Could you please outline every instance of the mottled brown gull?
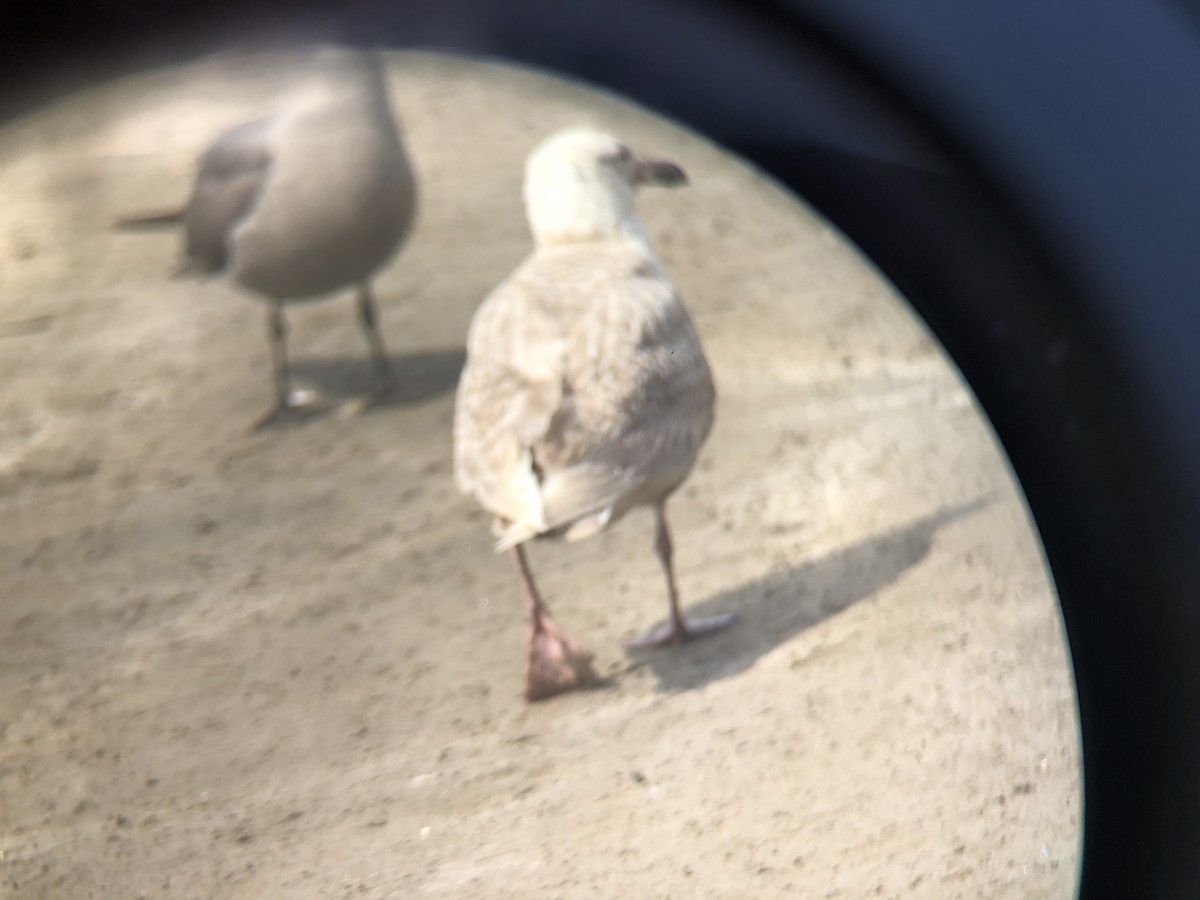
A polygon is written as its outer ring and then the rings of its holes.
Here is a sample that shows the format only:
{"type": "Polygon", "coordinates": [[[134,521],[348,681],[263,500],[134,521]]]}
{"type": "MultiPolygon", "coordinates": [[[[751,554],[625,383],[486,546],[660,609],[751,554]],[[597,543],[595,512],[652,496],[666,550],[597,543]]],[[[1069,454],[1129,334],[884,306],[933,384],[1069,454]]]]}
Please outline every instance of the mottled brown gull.
{"type": "Polygon", "coordinates": [[[522,543],[534,537],[557,535],[573,541],[599,533],[636,506],[652,505],[656,521],[655,548],[665,574],[669,606],[667,624],[627,645],[650,646],[680,641],[730,624],[732,615],[690,622],[681,615],[665,503],[688,475],[713,424],[715,390],[700,340],[678,292],[654,254],[634,211],[635,192],[641,185],[685,185],[686,174],[674,163],[640,158],[614,137],[578,128],[552,135],[529,155],[523,197],[536,249],[480,306],[469,330],[466,365],[458,389],[454,429],[454,456],[457,484],[495,516],[499,550],[510,550],[526,595],[530,618],[527,696],[535,700],[596,682],[590,656],[557,626],[535,584],[522,543]]]}
{"type": "Polygon", "coordinates": [[[356,288],[360,322],[367,339],[383,393],[395,386],[395,377],[382,338],[371,280],[393,257],[410,230],[416,211],[416,183],[388,97],[382,60],[375,52],[328,46],[314,54],[311,76],[270,115],[237,125],[221,135],[200,157],[191,195],[184,208],[165,213],[128,217],[117,224],[123,229],[178,224],[184,228],[184,260],[178,272],[222,273],[267,300],[277,404],[261,422],[265,423],[303,405],[306,394],[292,391],[287,354],[285,304],[319,299],[346,288],[356,288]]]}

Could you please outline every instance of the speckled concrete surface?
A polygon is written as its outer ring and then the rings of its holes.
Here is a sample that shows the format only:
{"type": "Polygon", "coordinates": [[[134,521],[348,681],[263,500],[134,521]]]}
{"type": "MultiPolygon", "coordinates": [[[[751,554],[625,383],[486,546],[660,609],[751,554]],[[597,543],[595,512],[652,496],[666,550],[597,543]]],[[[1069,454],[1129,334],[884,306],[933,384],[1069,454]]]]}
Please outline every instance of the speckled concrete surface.
{"type": "Polygon", "coordinates": [[[843,241],[790,196],[704,142],[623,102],[537,74],[423,53],[393,57],[393,90],[425,188],[415,240],[379,283],[385,333],[406,386],[401,402],[359,415],[349,405],[373,385],[349,297],[299,309],[292,317],[297,380],[331,398],[334,412],[299,426],[251,433],[248,426],[270,401],[263,310],[227,285],[168,280],[176,239],[108,231],[116,214],[169,204],[186,193],[193,156],[218,129],[255,112],[280,86],[280,59],[217,60],[94,89],[0,132],[0,777],[0,891],[20,898],[526,896],[1056,897],[1074,892],[1081,802],[1074,695],[1054,594],[1004,458],[960,380],[901,301],[843,241]],[[549,130],[580,121],[611,129],[639,149],[676,158],[693,177],[689,190],[644,195],[640,208],[657,249],[689,300],[719,381],[718,424],[692,479],[673,503],[680,585],[691,609],[739,611],[739,626],[696,646],[625,657],[617,640],[658,621],[666,610],[646,512],[590,543],[534,546],[531,557],[558,617],[612,678],[608,687],[528,707],[522,699],[523,608],[506,560],[492,555],[486,518],[454,490],[448,457],[453,390],[473,307],[528,249],[518,190],[524,153],[549,130]]]}

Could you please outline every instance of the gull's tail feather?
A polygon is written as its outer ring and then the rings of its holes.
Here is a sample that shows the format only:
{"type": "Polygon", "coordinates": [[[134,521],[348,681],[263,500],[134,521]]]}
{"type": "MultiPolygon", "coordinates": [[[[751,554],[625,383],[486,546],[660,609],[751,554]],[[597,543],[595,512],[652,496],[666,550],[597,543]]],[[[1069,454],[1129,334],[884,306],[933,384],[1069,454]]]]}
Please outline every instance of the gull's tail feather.
{"type": "Polygon", "coordinates": [[[544,530],[529,522],[515,522],[508,526],[494,546],[495,553],[500,553],[538,536],[544,530]]]}
{"type": "Polygon", "coordinates": [[[181,224],[185,213],[185,208],[177,208],[172,210],[137,214],[120,218],[115,221],[113,226],[116,231],[134,231],[161,228],[181,224]]]}

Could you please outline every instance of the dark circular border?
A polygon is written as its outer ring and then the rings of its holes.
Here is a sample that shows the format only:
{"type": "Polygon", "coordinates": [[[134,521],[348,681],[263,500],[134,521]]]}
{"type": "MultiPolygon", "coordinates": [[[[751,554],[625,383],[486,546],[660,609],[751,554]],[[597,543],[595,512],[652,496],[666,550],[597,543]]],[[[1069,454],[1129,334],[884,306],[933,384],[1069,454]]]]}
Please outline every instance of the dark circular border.
{"type": "Polygon", "coordinates": [[[987,4],[945,0],[802,0],[783,6],[672,0],[553,2],[482,0],[348,0],[344,3],[211,1],[199,7],[148,0],[93,0],[66,5],[17,0],[0,9],[0,116],[12,116],[86,82],[188,57],[232,41],[267,43],[318,38],[485,53],[554,69],[626,94],[703,132],[795,189],[858,244],[914,304],[967,377],[1003,443],[1029,501],[1059,591],[1078,683],[1085,764],[1085,814],[1082,897],[1200,897],[1200,408],[1200,301],[1200,177],[1200,62],[1193,21],[1172,7],[1123,1],[1043,0],[1036,4],[987,4]]]}

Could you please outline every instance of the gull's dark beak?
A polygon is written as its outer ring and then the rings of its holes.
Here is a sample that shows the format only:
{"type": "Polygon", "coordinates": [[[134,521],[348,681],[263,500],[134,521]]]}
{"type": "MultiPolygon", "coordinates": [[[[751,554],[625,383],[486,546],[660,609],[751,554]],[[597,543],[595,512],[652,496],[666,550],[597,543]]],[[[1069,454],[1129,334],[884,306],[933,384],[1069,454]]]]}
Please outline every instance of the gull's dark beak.
{"type": "Polygon", "coordinates": [[[639,159],[635,162],[634,173],[634,185],[652,185],[664,187],[676,187],[688,184],[687,175],[681,167],[670,161],[650,159],[639,159]]]}

